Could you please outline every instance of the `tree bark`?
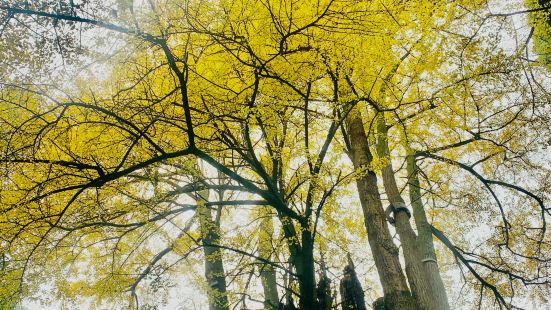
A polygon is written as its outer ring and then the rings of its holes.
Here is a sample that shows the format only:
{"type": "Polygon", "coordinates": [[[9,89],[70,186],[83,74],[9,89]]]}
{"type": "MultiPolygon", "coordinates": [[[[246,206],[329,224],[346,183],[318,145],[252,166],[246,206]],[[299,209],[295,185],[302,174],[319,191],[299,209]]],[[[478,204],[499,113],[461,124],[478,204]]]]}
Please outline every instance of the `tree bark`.
{"type": "Polygon", "coordinates": [[[229,310],[229,304],[226,291],[226,285],[225,274],[222,257],[222,251],[216,246],[220,244],[220,223],[213,220],[211,210],[206,205],[209,195],[209,190],[204,190],[199,192],[196,199],[197,207],[197,212],[199,220],[201,237],[204,245],[203,247],[205,258],[205,275],[208,286],[207,294],[209,303],[209,310],[229,310]]]}
{"type": "Polygon", "coordinates": [[[448,310],[449,306],[447,295],[440,273],[437,263],[437,258],[435,253],[432,235],[431,226],[428,221],[422,200],[418,175],[418,168],[416,164],[414,155],[412,150],[408,148],[407,162],[408,186],[410,199],[413,209],[413,215],[416,225],[418,233],[417,245],[422,255],[422,261],[429,280],[437,309],[448,310]]]}
{"type": "MultiPolygon", "coordinates": [[[[260,263],[260,274],[264,295],[264,309],[273,310],[278,309],[279,305],[279,299],[277,287],[276,271],[273,265],[264,263],[260,263]]],[[[263,209],[261,213],[262,219],[260,223],[259,240],[259,256],[266,260],[271,260],[273,249],[272,243],[273,237],[273,222],[272,217],[266,207],[259,207],[263,209]]]]}
{"type": "Polygon", "coordinates": [[[369,144],[360,114],[357,108],[349,113],[346,122],[350,144],[349,155],[355,169],[368,169],[367,174],[360,176],[356,181],[370,247],[377,269],[388,309],[416,309],[414,302],[406,282],[399,260],[399,252],[392,240],[388,227],[377,184],[377,176],[370,168],[373,157],[369,148],[369,144]]]}
{"type": "Polygon", "coordinates": [[[357,276],[354,265],[349,255],[348,260],[348,265],[344,269],[344,275],[340,283],[341,304],[343,310],[367,310],[365,303],[364,292],[360,282],[357,276]]]}
{"type": "Polygon", "coordinates": [[[377,118],[377,152],[380,159],[387,162],[382,169],[383,184],[389,201],[394,211],[394,218],[396,230],[400,238],[406,265],[406,272],[413,297],[417,303],[419,309],[439,309],[435,302],[428,276],[422,262],[422,255],[417,245],[417,237],[409,221],[410,217],[403,199],[398,188],[392,166],[388,141],[388,128],[386,124],[383,111],[377,118]]]}
{"type": "Polygon", "coordinates": [[[333,303],[333,296],[331,290],[331,280],[327,275],[323,266],[323,271],[318,282],[316,292],[317,298],[319,305],[319,310],[331,310],[333,303]]]}
{"type": "Polygon", "coordinates": [[[278,216],[281,222],[284,234],[290,253],[290,261],[295,270],[296,278],[299,288],[299,309],[311,310],[318,309],[318,306],[315,291],[316,287],[315,276],[315,269],[313,253],[314,247],[314,242],[309,221],[304,220],[300,224],[300,242],[296,228],[293,224],[292,219],[278,212],[278,216]]]}
{"type": "Polygon", "coordinates": [[[312,234],[308,227],[301,227],[302,231],[301,235],[302,237],[302,249],[300,254],[297,258],[296,268],[299,285],[299,292],[300,296],[299,305],[299,309],[310,310],[318,310],[319,306],[317,302],[316,293],[315,270],[313,252],[314,242],[312,234]]]}

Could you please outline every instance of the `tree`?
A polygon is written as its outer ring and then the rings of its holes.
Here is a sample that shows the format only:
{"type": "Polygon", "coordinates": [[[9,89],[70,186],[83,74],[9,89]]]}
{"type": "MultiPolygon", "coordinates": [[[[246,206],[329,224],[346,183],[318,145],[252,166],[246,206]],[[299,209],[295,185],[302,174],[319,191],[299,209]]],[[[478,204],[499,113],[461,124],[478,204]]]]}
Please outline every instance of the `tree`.
{"type": "Polygon", "coordinates": [[[526,1],[526,5],[530,13],[529,18],[531,26],[530,37],[528,40],[534,38],[534,51],[541,62],[548,65],[551,62],[550,57],[550,48],[549,27],[551,27],[551,18],[549,15],[549,10],[551,7],[549,0],[539,0],[537,1],[526,1]]]}
{"type": "MultiPolygon", "coordinates": [[[[165,273],[179,274],[175,266],[184,261],[193,269],[196,249],[203,248],[207,286],[216,282],[214,290],[206,288],[211,306],[224,308],[241,303],[244,308],[254,292],[253,276],[260,266],[258,287],[263,286],[263,301],[270,304],[282,294],[290,307],[294,298],[302,309],[317,309],[331,290],[327,267],[317,268],[323,252],[330,265],[343,264],[347,250],[355,245],[346,235],[363,236],[355,226],[364,225],[369,245],[355,255],[373,255],[386,305],[390,309],[445,309],[449,305],[439,262],[455,257],[469,272],[464,281],[481,290],[480,301],[494,297],[500,307],[511,307],[513,296],[528,294],[544,298],[538,291],[549,284],[549,275],[541,271],[549,261],[547,166],[540,159],[549,129],[547,83],[537,81],[547,70],[541,66],[530,66],[522,55],[530,43],[520,44],[511,50],[502,46],[510,37],[510,17],[531,12],[493,13],[482,4],[469,1],[348,2],[347,1],[256,2],[150,1],[146,3],[73,1],[2,4],[7,61],[21,72],[2,72],[2,157],[4,181],[2,192],[2,253],[11,257],[10,269],[1,272],[8,285],[1,292],[2,299],[11,300],[28,295],[44,276],[39,266],[63,257],[56,266],[56,288],[62,297],[73,301],[76,295],[92,295],[102,302],[117,302],[120,292],[129,292],[131,306],[140,307],[138,295],[147,295],[147,288],[169,291],[171,283],[163,281],[165,273]],[[279,221],[271,235],[269,223],[262,223],[258,238],[244,238],[247,228],[223,229],[234,219],[251,209],[269,208],[279,221]],[[41,54],[16,57],[12,51],[33,50],[43,46],[66,70],[62,73],[40,63],[41,54]],[[488,239],[476,248],[458,230],[482,222],[488,239]],[[79,31],[122,50],[114,53],[88,46],[74,47],[79,31]],[[82,74],[75,63],[86,60],[97,61],[104,74],[82,74]],[[69,280],[62,275],[77,273],[79,264],[94,265],[87,281],[69,280]],[[345,200],[356,201],[350,191],[359,196],[364,217],[345,222],[357,212],[345,200]],[[17,46],[15,37],[44,38],[44,45],[17,46]],[[396,230],[406,269],[400,265],[400,253],[391,235],[396,230]],[[432,233],[451,251],[447,254],[433,244],[432,233]],[[188,162],[199,162],[206,167],[203,176],[188,162]],[[208,200],[210,190],[220,192],[218,201],[208,200]],[[530,173],[530,180],[509,180],[530,173]],[[534,285],[535,289],[522,289],[517,283],[534,285]],[[82,79],[63,80],[77,72],[82,79]],[[522,211],[511,207],[522,204],[528,207],[522,211]],[[316,269],[324,272],[316,280],[316,269]],[[356,183],[357,194],[349,185],[356,183]]],[[[249,212],[254,222],[263,216],[249,212]]]]}

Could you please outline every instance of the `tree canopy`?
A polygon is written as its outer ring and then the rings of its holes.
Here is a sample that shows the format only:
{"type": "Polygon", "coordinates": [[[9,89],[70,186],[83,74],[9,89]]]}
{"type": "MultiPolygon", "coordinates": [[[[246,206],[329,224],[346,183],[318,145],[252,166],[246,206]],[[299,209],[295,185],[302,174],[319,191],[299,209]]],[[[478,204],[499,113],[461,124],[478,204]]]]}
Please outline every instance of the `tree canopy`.
{"type": "Polygon", "coordinates": [[[367,309],[473,309],[545,308],[551,304],[551,234],[549,230],[551,186],[551,87],[548,40],[551,35],[548,1],[512,1],[506,4],[489,1],[369,0],[273,0],[23,1],[0,1],[0,259],[0,307],[8,309],[29,303],[65,308],[137,308],[190,307],[189,299],[211,309],[367,309]]]}

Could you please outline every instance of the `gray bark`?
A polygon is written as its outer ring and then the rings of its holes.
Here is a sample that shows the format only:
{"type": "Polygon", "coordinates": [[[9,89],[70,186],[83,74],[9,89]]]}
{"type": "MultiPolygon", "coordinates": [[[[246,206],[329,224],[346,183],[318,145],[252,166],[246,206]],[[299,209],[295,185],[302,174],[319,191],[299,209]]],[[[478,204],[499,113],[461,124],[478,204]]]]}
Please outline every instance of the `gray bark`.
{"type": "MultiPolygon", "coordinates": [[[[268,309],[272,310],[278,309],[279,303],[279,299],[277,287],[276,272],[274,266],[264,263],[260,263],[260,274],[264,295],[264,309],[268,309]]],[[[259,240],[259,256],[264,259],[271,260],[273,245],[272,247],[273,229],[273,219],[267,210],[263,207],[264,212],[261,213],[262,219],[260,223],[259,240]]]]}
{"type": "Polygon", "coordinates": [[[410,216],[406,208],[405,202],[402,198],[396,182],[394,173],[390,157],[390,152],[388,144],[388,131],[383,112],[377,118],[377,151],[379,158],[389,161],[382,169],[383,184],[389,201],[394,211],[394,218],[396,230],[400,238],[403,250],[404,258],[406,265],[406,272],[413,297],[417,303],[419,309],[439,309],[436,305],[427,273],[422,262],[422,254],[417,245],[417,236],[410,223],[410,216]]]}
{"type": "Polygon", "coordinates": [[[437,258],[435,253],[432,235],[431,226],[428,221],[422,200],[420,188],[420,183],[418,177],[418,169],[412,151],[408,149],[407,164],[408,184],[410,200],[413,208],[413,215],[416,225],[418,233],[418,238],[417,243],[422,255],[422,261],[431,286],[437,309],[448,310],[449,306],[447,295],[440,273],[437,263],[437,258]]]}
{"type": "Polygon", "coordinates": [[[220,223],[213,220],[211,209],[205,205],[208,200],[209,194],[209,190],[203,190],[197,194],[196,200],[197,206],[197,213],[199,221],[202,241],[204,245],[203,248],[205,259],[205,275],[208,287],[207,293],[209,304],[209,310],[229,310],[229,304],[226,291],[226,281],[221,249],[216,246],[220,244],[220,223]]]}

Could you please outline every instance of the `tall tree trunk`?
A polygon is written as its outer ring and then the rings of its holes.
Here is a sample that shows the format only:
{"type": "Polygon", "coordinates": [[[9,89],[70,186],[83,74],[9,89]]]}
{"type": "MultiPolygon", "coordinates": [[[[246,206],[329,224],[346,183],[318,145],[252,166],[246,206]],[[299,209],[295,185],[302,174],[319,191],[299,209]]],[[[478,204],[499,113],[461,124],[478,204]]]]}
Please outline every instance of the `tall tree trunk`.
{"type": "Polygon", "coordinates": [[[392,166],[388,141],[388,128],[386,124],[383,111],[377,118],[377,151],[379,158],[388,163],[382,169],[382,174],[384,186],[387,196],[394,214],[395,227],[401,241],[406,267],[406,272],[413,297],[417,302],[419,308],[424,309],[433,309],[438,310],[432,291],[428,276],[423,266],[421,252],[417,245],[417,237],[409,221],[410,215],[408,210],[397,186],[394,173],[392,166]]]}
{"type": "Polygon", "coordinates": [[[417,245],[422,255],[422,261],[430,283],[437,308],[438,309],[446,310],[449,309],[449,305],[447,296],[437,263],[437,259],[434,248],[431,227],[428,221],[422,200],[418,175],[418,169],[413,152],[408,146],[407,162],[408,184],[410,200],[413,208],[413,215],[416,225],[418,233],[417,245]]]}
{"type": "Polygon", "coordinates": [[[212,219],[212,214],[211,209],[206,206],[209,196],[209,190],[203,190],[198,193],[196,198],[197,208],[197,212],[199,220],[201,237],[204,245],[203,247],[205,258],[205,276],[209,287],[207,293],[209,304],[209,310],[229,310],[229,304],[226,291],[226,285],[225,274],[222,257],[222,252],[218,246],[220,243],[220,223],[212,219]]]}
{"type": "MultiPolygon", "coordinates": [[[[273,310],[278,309],[279,305],[279,299],[277,287],[276,271],[273,265],[260,262],[260,274],[264,295],[264,309],[273,310]]],[[[259,240],[259,256],[266,260],[271,260],[273,249],[272,241],[273,239],[273,222],[272,217],[266,207],[261,207],[261,214],[262,218],[260,223],[259,240]]]]}
{"type": "Polygon", "coordinates": [[[350,144],[349,155],[355,169],[369,169],[367,174],[357,178],[356,182],[364,217],[364,221],[372,254],[376,265],[388,309],[416,309],[399,262],[399,252],[392,240],[388,227],[377,184],[377,175],[369,168],[373,159],[359,110],[355,108],[347,117],[346,122],[350,144]]]}

